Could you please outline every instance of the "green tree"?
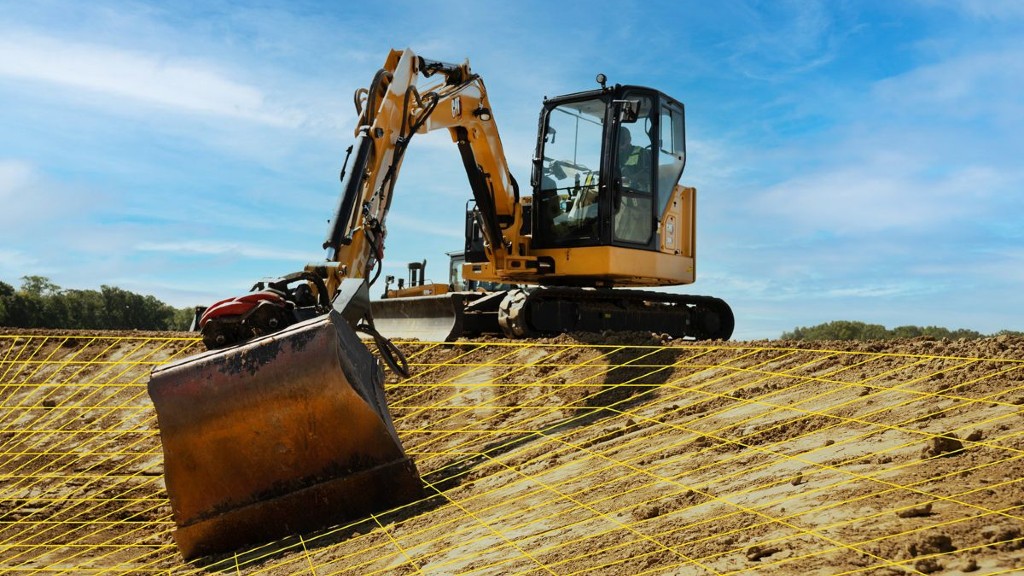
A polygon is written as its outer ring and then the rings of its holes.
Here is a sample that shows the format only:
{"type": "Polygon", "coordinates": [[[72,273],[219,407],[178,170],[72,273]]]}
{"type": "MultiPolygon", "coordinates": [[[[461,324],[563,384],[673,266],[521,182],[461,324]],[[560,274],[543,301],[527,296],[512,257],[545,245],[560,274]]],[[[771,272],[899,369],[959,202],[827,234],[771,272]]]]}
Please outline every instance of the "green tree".
{"type": "Polygon", "coordinates": [[[973,330],[963,329],[957,329],[952,331],[947,331],[948,335],[943,337],[954,339],[977,339],[985,336],[979,332],[973,330]]]}
{"type": "Polygon", "coordinates": [[[0,282],[0,325],[27,328],[121,329],[160,330],[185,330],[189,327],[193,314],[192,308],[175,309],[152,296],[141,295],[115,287],[102,286],[100,290],[64,290],[47,278],[40,276],[24,276],[21,289],[16,290],[8,284],[0,282]]]}
{"type": "Polygon", "coordinates": [[[920,327],[914,326],[899,326],[891,330],[894,338],[914,338],[922,335],[922,331],[920,327]]]}
{"type": "Polygon", "coordinates": [[[7,309],[7,303],[13,298],[15,291],[14,287],[0,280],[0,326],[5,326],[9,324],[7,309]]]}
{"type": "Polygon", "coordinates": [[[60,292],[60,287],[45,277],[33,275],[21,277],[22,281],[21,290],[31,295],[46,296],[50,296],[60,292]]]}
{"type": "Polygon", "coordinates": [[[884,326],[855,321],[834,321],[811,327],[800,327],[791,332],[782,333],[782,339],[813,340],[852,340],[883,339],[889,337],[888,332],[884,326]]]}
{"type": "Polygon", "coordinates": [[[182,308],[174,309],[174,313],[172,325],[172,330],[184,331],[189,329],[191,327],[195,314],[195,307],[182,308]]]}
{"type": "Polygon", "coordinates": [[[980,332],[964,329],[950,330],[944,327],[932,326],[922,327],[909,325],[896,327],[890,330],[881,325],[852,321],[834,321],[809,327],[799,327],[789,332],[785,332],[781,335],[781,339],[806,340],[879,340],[899,338],[904,339],[926,336],[938,339],[957,339],[961,338],[974,339],[984,337],[980,332]]]}
{"type": "Polygon", "coordinates": [[[9,325],[15,327],[38,327],[43,326],[44,306],[44,299],[40,296],[19,291],[7,302],[6,311],[9,325]]]}
{"type": "Polygon", "coordinates": [[[78,329],[99,328],[104,325],[105,317],[104,302],[101,294],[94,290],[66,290],[61,294],[68,308],[68,327],[78,329]]]}

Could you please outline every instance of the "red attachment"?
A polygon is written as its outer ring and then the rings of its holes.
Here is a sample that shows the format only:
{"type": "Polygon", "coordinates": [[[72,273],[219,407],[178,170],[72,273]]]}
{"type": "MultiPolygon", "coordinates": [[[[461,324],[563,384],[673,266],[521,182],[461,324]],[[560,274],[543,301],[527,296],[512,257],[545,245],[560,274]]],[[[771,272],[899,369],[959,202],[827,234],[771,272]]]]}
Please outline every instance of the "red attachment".
{"type": "Polygon", "coordinates": [[[262,302],[267,301],[282,307],[286,306],[286,301],[280,294],[269,291],[261,291],[243,296],[221,300],[208,307],[201,317],[199,327],[204,327],[209,320],[227,316],[243,316],[262,302]]]}

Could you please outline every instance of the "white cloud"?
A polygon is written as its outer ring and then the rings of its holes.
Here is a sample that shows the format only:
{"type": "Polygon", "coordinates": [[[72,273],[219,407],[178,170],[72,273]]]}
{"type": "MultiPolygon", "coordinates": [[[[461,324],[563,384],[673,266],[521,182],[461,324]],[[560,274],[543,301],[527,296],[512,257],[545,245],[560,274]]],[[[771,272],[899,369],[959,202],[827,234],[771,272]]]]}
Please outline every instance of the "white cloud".
{"type": "Polygon", "coordinates": [[[3,248],[0,248],[0,280],[6,279],[10,281],[14,275],[18,277],[31,273],[35,270],[39,263],[37,259],[21,251],[3,248]]]}
{"type": "Polygon", "coordinates": [[[893,111],[915,117],[939,114],[935,120],[948,122],[951,118],[988,117],[1019,122],[1024,116],[1019,97],[1024,87],[1024,48],[1014,46],[1001,50],[971,53],[951,58],[878,82],[874,87],[873,96],[884,106],[893,111]]]}
{"type": "Polygon", "coordinates": [[[41,174],[33,164],[17,160],[0,160],[0,211],[0,232],[7,234],[38,233],[41,225],[51,227],[51,222],[63,222],[66,217],[79,216],[89,210],[99,195],[92,195],[91,199],[85,197],[81,190],[72,190],[48,179],[41,174]]]}
{"type": "Polygon", "coordinates": [[[983,19],[993,19],[1000,20],[1024,18],[1024,4],[1017,0],[954,0],[953,5],[970,16],[983,19]]]}
{"type": "Polygon", "coordinates": [[[798,224],[806,231],[823,230],[838,234],[871,233],[886,230],[895,230],[916,233],[941,227],[951,221],[967,219],[984,211],[985,205],[974,200],[1003,185],[1004,178],[988,167],[967,166],[941,177],[928,176],[926,171],[907,164],[894,164],[881,155],[862,165],[841,165],[810,174],[789,179],[768,189],[755,203],[761,211],[798,224]]]}
{"type": "Polygon", "coordinates": [[[767,190],[754,203],[755,209],[799,226],[805,231],[825,231],[842,235],[898,231],[916,235],[938,231],[948,238],[950,226],[961,231],[982,225],[996,226],[1010,222],[1009,212],[1021,204],[1015,192],[1024,180],[1016,154],[1022,144],[1020,128],[1024,118],[1018,95],[1024,87],[1024,49],[1009,48],[955,55],[876,82],[856,110],[864,112],[858,118],[813,142],[796,142],[789,156],[802,159],[803,173],[787,178],[767,190]]]}
{"type": "Polygon", "coordinates": [[[143,242],[136,246],[137,251],[148,252],[164,252],[180,256],[189,254],[194,255],[217,256],[225,255],[235,257],[259,260],[277,260],[303,263],[308,260],[312,260],[319,256],[315,251],[302,251],[284,250],[250,244],[210,241],[184,241],[182,242],[143,242]]]}
{"type": "Polygon", "coordinates": [[[909,296],[927,291],[916,283],[909,282],[907,283],[889,283],[867,284],[850,287],[836,288],[824,291],[821,295],[827,298],[865,298],[870,299],[881,298],[885,299],[909,296]]]}
{"type": "Polygon", "coordinates": [[[27,187],[33,178],[33,171],[31,165],[25,162],[13,160],[0,160],[0,201],[7,205],[15,200],[15,193],[20,189],[27,187]]]}
{"type": "Polygon", "coordinates": [[[233,80],[208,63],[172,58],[158,54],[124,50],[98,44],[72,42],[34,34],[7,32],[0,34],[0,76],[48,83],[71,89],[83,89],[106,95],[173,109],[187,113],[198,113],[242,119],[277,126],[296,126],[303,122],[304,116],[296,111],[274,106],[259,88],[233,80]]]}
{"type": "Polygon", "coordinates": [[[823,3],[809,2],[778,2],[763,8],[748,8],[746,27],[750,32],[731,42],[732,54],[729,59],[730,64],[747,76],[759,80],[778,80],[815,70],[831,62],[836,57],[840,33],[836,31],[833,16],[823,3]]]}

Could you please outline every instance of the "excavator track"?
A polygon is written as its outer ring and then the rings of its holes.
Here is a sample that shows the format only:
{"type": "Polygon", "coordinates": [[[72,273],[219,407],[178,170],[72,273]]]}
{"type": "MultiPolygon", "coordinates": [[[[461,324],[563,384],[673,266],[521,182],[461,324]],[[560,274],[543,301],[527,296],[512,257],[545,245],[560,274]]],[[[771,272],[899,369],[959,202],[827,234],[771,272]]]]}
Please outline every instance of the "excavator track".
{"type": "Polygon", "coordinates": [[[561,332],[646,331],[665,334],[677,339],[709,340],[716,339],[726,340],[731,337],[735,323],[732,311],[726,302],[719,298],[638,290],[585,289],[561,287],[548,287],[532,290],[511,290],[501,304],[498,311],[498,323],[506,336],[523,338],[561,332]]]}
{"type": "Polygon", "coordinates": [[[450,341],[492,333],[503,334],[509,338],[527,338],[571,332],[616,332],[643,331],[669,335],[675,339],[710,340],[731,338],[735,323],[731,308],[720,298],[637,290],[588,289],[565,287],[545,287],[482,293],[452,293],[436,296],[385,299],[371,303],[375,322],[381,333],[393,338],[450,341]]]}

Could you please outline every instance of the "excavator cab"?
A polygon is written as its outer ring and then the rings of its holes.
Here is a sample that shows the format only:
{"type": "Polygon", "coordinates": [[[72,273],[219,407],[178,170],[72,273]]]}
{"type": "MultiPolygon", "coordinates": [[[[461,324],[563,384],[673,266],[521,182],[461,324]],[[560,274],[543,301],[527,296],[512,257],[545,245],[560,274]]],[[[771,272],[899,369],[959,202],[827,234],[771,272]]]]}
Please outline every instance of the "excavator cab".
{"type": "Polygon", "coordinates": [[[545,100],[541,116],[541,127],[531,182],[534,189],[532,247],[538,249],[598,246],[619,246],[635,250],[658,251],[659,247],[658,225],[668,206],[685,165],[684,105],[658,91],[640,86],[617,86],[545,100]]]}

